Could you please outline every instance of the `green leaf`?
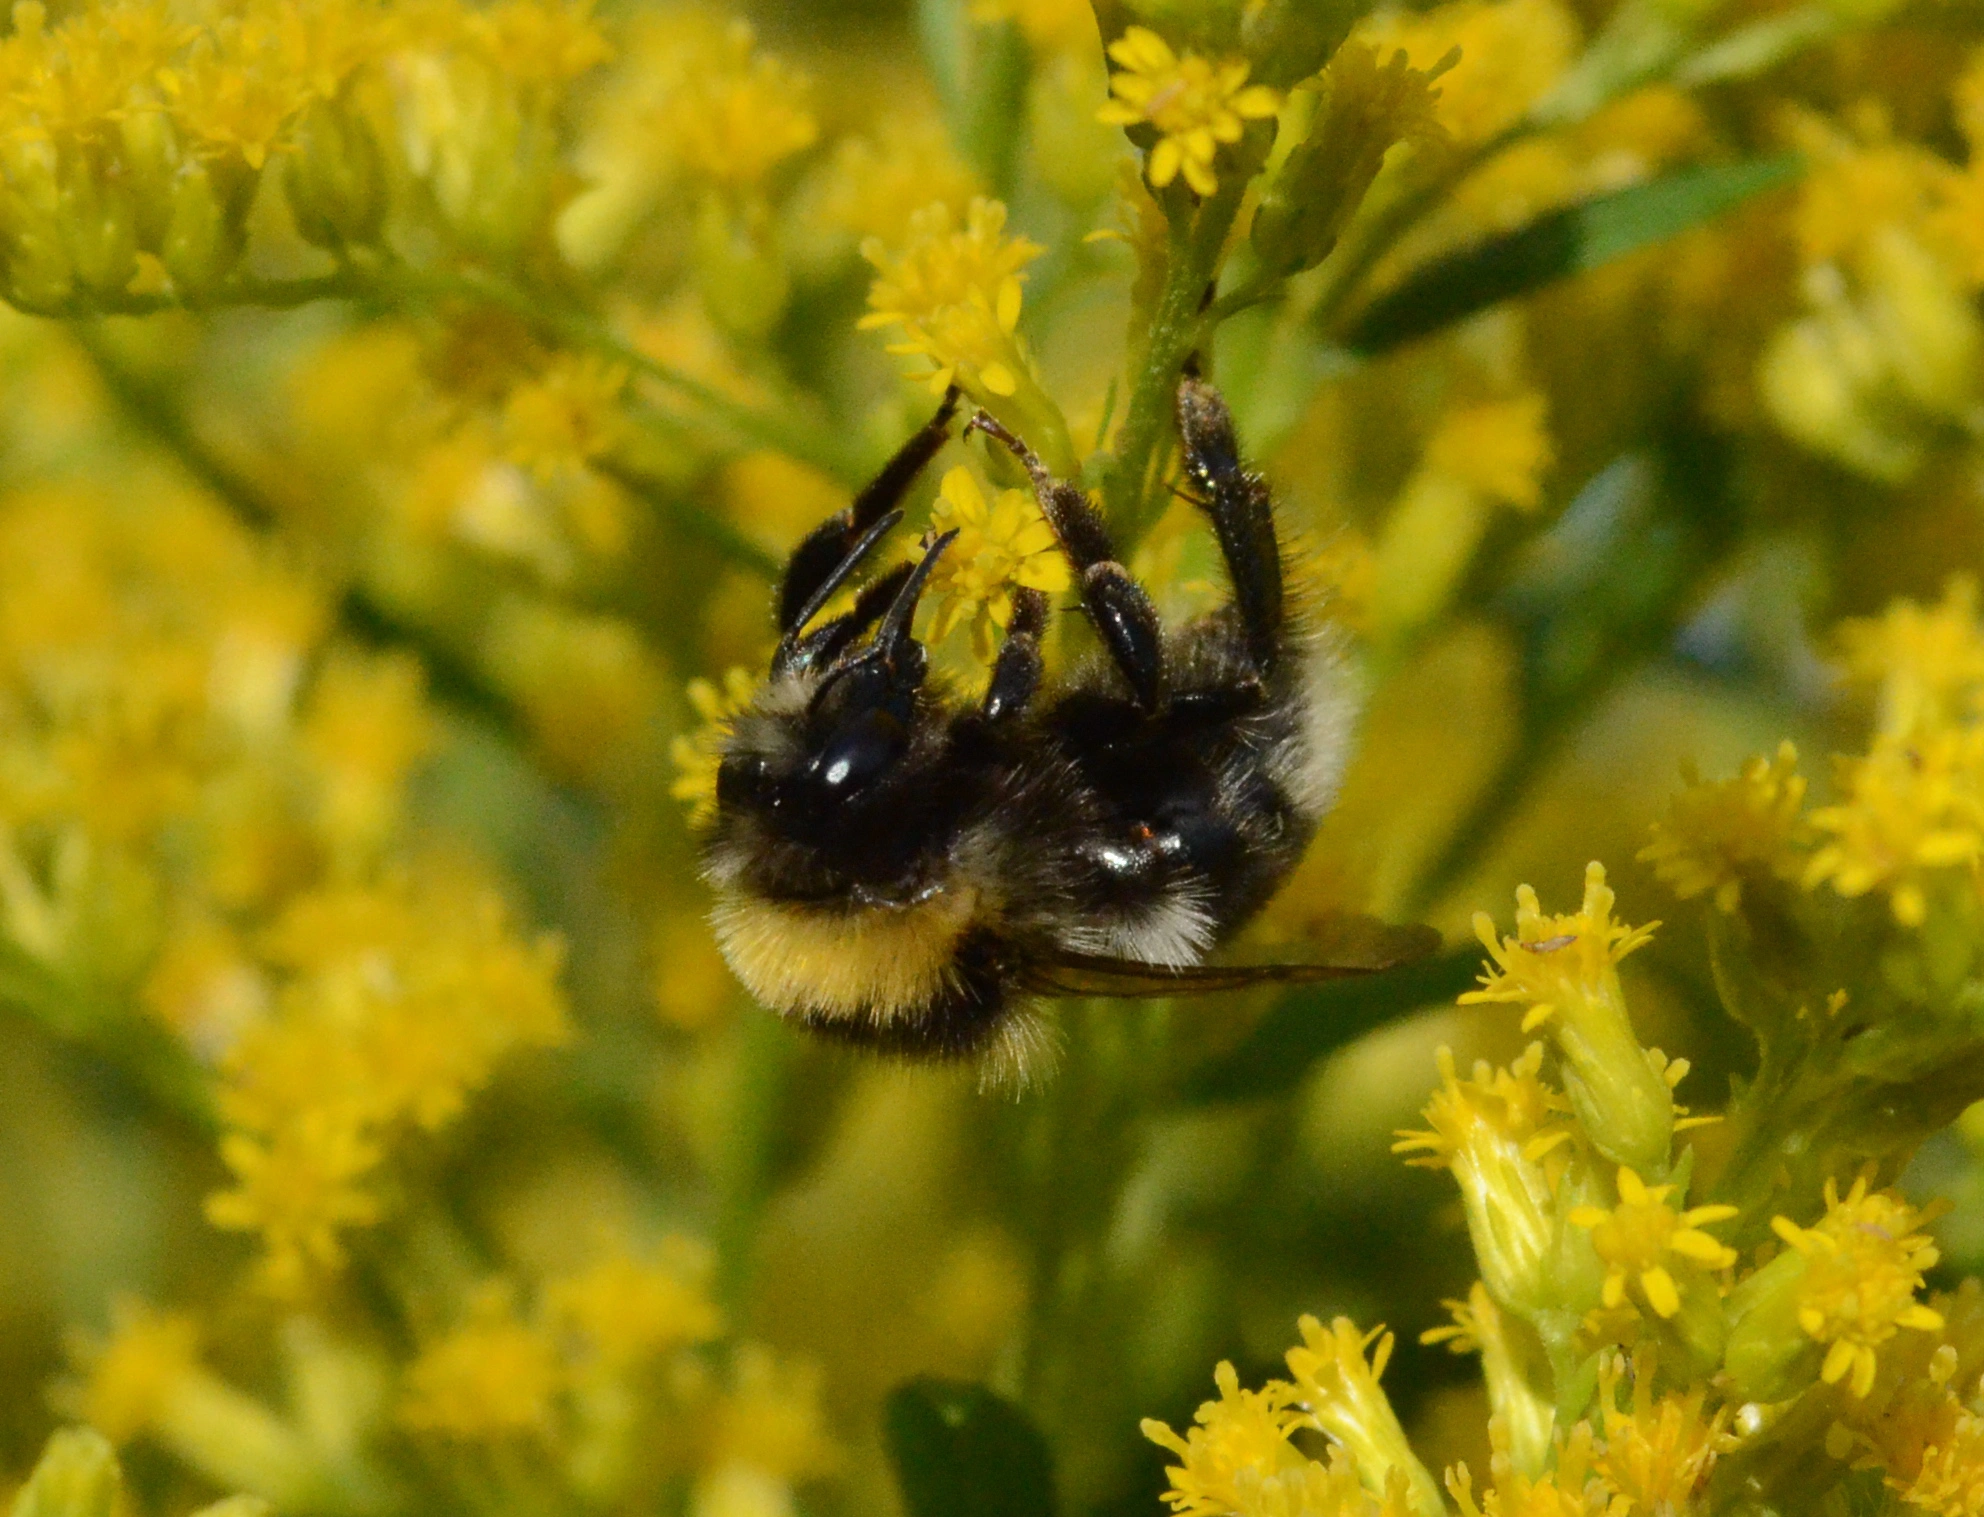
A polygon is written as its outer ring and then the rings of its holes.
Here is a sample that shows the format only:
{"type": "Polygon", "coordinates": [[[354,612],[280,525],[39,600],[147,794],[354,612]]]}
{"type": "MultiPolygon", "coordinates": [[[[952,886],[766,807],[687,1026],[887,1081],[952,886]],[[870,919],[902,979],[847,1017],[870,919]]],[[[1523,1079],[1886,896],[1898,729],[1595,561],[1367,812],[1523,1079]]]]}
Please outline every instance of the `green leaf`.
{"type": "Polygon", "coordinates": [[[1428,957],[1402,967],[1366,977],[1325,982],[1290,992],[1257,1026],[1243,1044],[1189,1078],[1182,1094],[1188,1104],[1210,1104],[1262,1098],[1285,1091],[1298,1084],[1315,1062],[1370,1031],[1427,1004],[1450,1000],[1473,985],[1483,959],[1478,947],[1428,957]]]}
{"type": "Polygon", "coordinates": [[[1759,193],[1789,182],[1804,170],[1801,158],[1788,155],[1687,170],[1555,210],[1516,230],[1437,258],[1368,304],[1342,340],[1345,347],[1369,356],[1434,332],[1496,304],[1590,269],[1706,222],[1759,193]]]}
{"type": "Polygon", "coordinates": [[[909,1517],[1052,1517],[1056,1510],[1050,1454],[1043,1438],[1018,1408],[978,1384],[925,1377],[898,1386],[887,1398],[884,1411],[886,1441],[909,1517]]]}

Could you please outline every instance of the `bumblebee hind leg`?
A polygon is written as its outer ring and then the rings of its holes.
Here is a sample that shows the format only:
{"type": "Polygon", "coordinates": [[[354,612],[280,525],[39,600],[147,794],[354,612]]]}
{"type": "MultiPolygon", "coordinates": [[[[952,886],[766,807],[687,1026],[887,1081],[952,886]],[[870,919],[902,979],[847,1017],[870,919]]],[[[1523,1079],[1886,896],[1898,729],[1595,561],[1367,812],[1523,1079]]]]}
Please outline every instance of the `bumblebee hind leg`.
{"type": "Polygon", "coordinates": [[[1199,493],[1195,498],[1210,518],[1232,581],[1234,604],[1243,628],[1248,652],[1258,674],[1269,675],[1279,660],[1284,646],[1283,575],[1270,495],[1264,479],[1243,465],[1229,409],[1213,386],[1190,375],[1180,382],[1176,400],[1177,419],[1186,472],[1199,493]]]}

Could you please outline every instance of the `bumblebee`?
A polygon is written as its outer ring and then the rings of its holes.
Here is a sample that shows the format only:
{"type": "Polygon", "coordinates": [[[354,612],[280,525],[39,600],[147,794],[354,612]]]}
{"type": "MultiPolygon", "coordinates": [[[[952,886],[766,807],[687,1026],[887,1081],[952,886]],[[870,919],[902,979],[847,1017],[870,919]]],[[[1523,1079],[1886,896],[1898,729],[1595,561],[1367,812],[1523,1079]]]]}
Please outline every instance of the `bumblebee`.
{"type": "Polygon", "coordinates": [[[955,391],[849,506],[809,534],[790,556],[777,596],[778,641],[767,683],[733,723],[721,750],[715,819],[702,847],[719,945],[738,978],[762,1004],[833,1039],[910,1059],[976,1060],[990,1083],[1022,1082],[1050,1056],[1054,1041],[1037,1003],[1052,994],[1175,995],[1369,971],[1424,951],[1432,936],[1415,929],[1380,930],[1342,959],[1275,965],[1207,965],[1203,960],[1259,910],[1302,855],[1339,785],[1356,704],[1338,639],[1290,606],[1269,490],[1241,459],[1228,406],[1208,383],[1187,376],[1176,393],[1176,423],[1189,492],[1209,517],[1232,584],[1227,605],[1170,631],[1115,553],[1104,523],[1079,486],[1053,477],[1027,445],[982,411],[965,424],[1016,455],[1068,561],[1102,651],[1059,681],[1044,678],[1041,645],[1050,607],[1040,591],[1016,589],[1014,611],[982,696],[970,701],[934,676],[911,628],[922,587],[956,532],[928,539],[919,558],[871,578],[845,613],[813,625],[902,518],[900,500],[952,433],[955,391]]]}

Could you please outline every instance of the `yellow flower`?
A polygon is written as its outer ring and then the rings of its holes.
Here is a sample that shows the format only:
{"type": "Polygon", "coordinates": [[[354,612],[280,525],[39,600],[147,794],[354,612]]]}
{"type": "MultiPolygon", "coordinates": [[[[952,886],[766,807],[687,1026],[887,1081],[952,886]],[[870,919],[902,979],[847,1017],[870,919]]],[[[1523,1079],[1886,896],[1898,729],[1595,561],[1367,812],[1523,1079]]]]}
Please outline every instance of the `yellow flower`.
{"type": "Polygon", "coordinates": [[[220,1155],[235,1179],[234,1188],[209,1195],[205,1208],[208,1219],[219,1229],[259,1232],[264,1250],[260,1268],[264,1287],[281,1298],[299,1295],[317,1278],[342,1266],[345,1256],[339,1233],[351,1228],[371,1225],[380,1215],[380,1202],[363,1184],[378,1164],[381,1151],[346,1113],[314,1109],[301,1114],[268,1139],[233,1132],[222,1140],[220,1155]]]}
{"type": "Polygon", "coordinates": [[[1385,55],[1402,48],[1415,69],[1430,70],[1457,49],[1460,58],[1441,81],[1436,117],[1461,144],[1481,143],[1514,122],[1547,91],[1576,57],[1580,46],[1576,15],[1558,0],[1458,0],[1424,10],[1386,9],[1360,25],[1355,35],[1385,55]]]}
{"type": "Polygon", "coordinates": [[[1541,478],[1554,460],[1554,450],[1547,424],[1548,400],[1541,392],[1529,392],[1505,400],[1455,408],[1445,414],[1427,449],[1424,467],[1465,484],[1486,497],[1525,511],[1535,510],[1542,498],[1541,478]]]}
{"type": "Polygon", "coordinates": [[[430,751],[435,739],[433,716],[425,700],[423,667],[408,655],[363,659],[346,652],[328,659],[313,689],[300,738],[314,763],[319,789],[318,826],[342,864],[371,858],[396,825],[405,781],[417,762],[430,751]]]}
{"type": "Polygon", "coordinates": [[[733,190],[757,186],[780,163],[811,146],[818,138],[818,123],[808,107],[809,80],[778,59],[754,53],[755,35],[747,21],[734,20],[711,45],[695,49],[682,61],[660,117],[661,136],[691,172],[733,190]]]}
{"type": "Polygon", "coordinates": [[[703,724],[694,733],[674,738],[670,753],[678,774],[669,789],[672,797],[689,805],[691,825],[702,826],[714,818],[716,806],[716,783],[723,744],[729,735],[731,721],[749,706],[761,682],[744,668],[732,667],[723,674],[721,687],[702,677],[690,681],[684,693],[703,724]]]}
{"type": "Polygon", "coordinates": [[[1632,1169],[1621,1166],[1616,1177],[1620,1203],[1611,1210],[1590,1206],[1572,1208],[1568,1221],[1591,1232],[1593,1247],[1608,1268],[1601,1294],[1605,1307],[1616,1308],[1623,1302],[1629,1277],[1637,1280],[1646,1301],[1660,1318],[1672,1318],[1682,1306],[1679,1288],[1666,1263],[1669,1254],[1707,1269],[1727,1269],[1736,1263],[1736,1253],[1700,1229],[1705,1224],[1726,1220],[1738,1214],[1734,1206],[1713,1205],[1677,1212],[1665,1203],[1674,1185],[1648,1187],[1632,1169]]]}
{"type": "Polygon", "coordinates": [[[1098,110],[1096,118],[1105,123],[1129,126],[1149,124],[1161,135],[1147,162],[1149,183],[1160,189],[1182,174],[1194,193],[1208,197],[1218,189],[1213,167],[1219,146],[1240,141],[1246,120],[1273,118],[1280,108],[1280,93],[1266,85],[1246,86],[1249,64],[1243,59],[1230,59],[1216,64],[1192,52],[1179,56],[1159,35],[1145,27],[1133,26],[1107,48],[1109,56],[1118,66],[1110,78],[1113,99],[1098,110]]]}
{"type": "Polygon", "coordinates": [[[908,238],[900,252],[888,252],[877,238],[865,241],[861,253],[877,270],[860,328],[900,327],[903,340],[889,346],[889,352],[927,358],[934,367],[926,375],[933,393],[941,393],[952,381],[999,398],[1015,395],[1031,364],[1015,332],[1022,304],[1023,269],[1045,250],[1027,239],[1005,237],[1006,208],[1000,201],[974,198],[961,229],[947,204],[930,205],[911,217],[908,238]]]}
{"type": "Polygon", "coordinates": [[[1230,1512],[1260,1510],[1259,1491],[1264,1484],[1279,1483],[1287,1473],[1307,1463],[1287,1437],[1304,1419],[1290,1408],[1298,1392],[1285,1381],[1270,1381],[1260,1392],[1241,1389],[1232,1363],[1221,1361],[1214,1372],[1219,1399],[1201,1404],[1185,1437],[1153,1418],[1140,1423],[1144,1436],[1177,1456],[1183,1462],[1166,1470],[1171,1484],[1164,1497],[1179,1517],[1222,1517],[1230,1512]]]}
{"type": "Polygon", "coordinates": [[[578,1274],[551,1283],[545,1294],[545,1312],[551,1323],[565,1325],[581,1337],[598,1360],[611,1369],[623,1369],[646,1357],[714,1339],[722,1330],[722,1315],[705,1291],[712,1262],[708,1250],[686,1238],[667,1239],[654,1259],[646,1261],[619,1249],[578,1274]]]}
{"type": "Polygon", "coordinates": [[[1953,1396],[1945,1396],[1948,1429],[1941,1441],[1922,1450],[1919,1467],[1909,1478],[1899,1479],[1890,1471],[1885,1482],[1911,1507],[1933,1513],[1940,1517],[1984,1517],[1984,1418],[1968,1410],[1953,1396]]]}
{"type": "Polygon", "coordinates": [[[904,243],[916,213],[933,204],[943,203],[954,216],[962,213],[983,188],[975,172],[960,159],[941,120],[929,113],[887,116],[870,135],[845,138],[835,153],[822,201],[822,213],[828,222],[862,239],[874,238],[885,247],[904,243]]]}
{"type": "Polygon", "coordinates": [[[506,456],[544,481],[562,469],[581,468],[613,450],[628,428],[620,400],[628,375],[625,366],[584,355],[561,355],[540,374],[514,387],[505,402],[502,427],[506,456]]]}
{"type": "Polygon", "coordinates": [[[1595,1461],[1597,1473],[1629,1502],[1636,1514],[1687,1513],[1719,1455],[1736,1442],[1724,1431],[1730,1412],[1726,1406],[1704,1416],[1708,1388],[1698,1385],[1682,1393],[1653,1397],[1654,1365],[1650,1359],[1629,1365],[1617,1352],[1605,1354],[1600,1363],[1598,1403],[1604,1440],[1595,1461]],[[1629,1368],[1632,1387],[1630,1407],[1618,1404],[1618,1381],[1629,1368]]]}
{"type": "Polygon", "coordinates": [[[1303,1423],[1323,1432],[1345,1448],[1370,1490],[1387,1492],[1402,1481],[1412,1510],[1430,1516],[1444,1511],[1437,1485],[1411,1450],[1394,1411],[1379,1382],[1395,1341],[1381,1326],[1363,1334],[1346,1318],[1335,1318],[1327,1329],[1315,1316],[1304,1315],[1299,1322],[1303,1345],[1289,1350],[1285,1358],[1306,1416],[1303,1423]]]}
{"type": "Polygon", "coordinates": [[[1437,1051],[1442,1081],[1425,1110],[1429,1131],[1402,1131],[1392,1151],[1420,1155],[1406,1161],[1416,1166],[1450,1168],[1458,1185],[1479,1267],[1494,1293],[1506,1302],[1527,1307],[1539,1305],[1552,1293],[1549,1277],[1555,1234],[1555,1192],[1561,1166],[1543,1162],[1573,1135],[1560,1118],[1563,1100],[1539,1079],[1543,1045],[1533,1043],[1509,1069],[1492,1071],[1485,1061],[1477,1063],[1471,1080],[1458,1079],[1450,1049],[1437,1051]]]}
{"type": "Polygon", "coordinates": [[[1745,875],[1761,870],[1781,878],[1794,878],[1803,867],[1803,857],[1794,850],[1805,834],[1802,806],[1807,782],[1796,772],[1797,752],[1787,739],[1772,760],[1756,755],[1745,762],[1737,778],[1718,782],[1703,782],[1690,764],[1684,769],[1685,789],[1671,801],[1668,820],[1653,824],[1653,840],[1638,855],[1681,900],[1712,892],[1716,907],[1727,914],[1738,909],[1745,875]]]}
{"type": "MultiPolygon", "coordinates": [[[[958,529],[959,535],[939,560],[928,581],[933,609],[928,636],[938,641],[960,624],[970,620],[975,651],[983,661],[992,658],[992,629],[1008,627],[1013,610],[1012,589],[1023,586],[1052,594],[1064,593],[1073,582],[1068,562],[1030,490],[1000,489],[990,504],[969,469],[960,465],[946,472],[932,516],[932,532],[958,529]]],[[[921,557],[921,548],[912,546],[911,557],[921,557]]]]}
{"type": "Polygon", "coordinates": [[[1978,582],[1968,575],[1954,575],[1947,581],[1942,602],[1927,609],[1908,599],[1895,600],[1881,617],[1847,619],[1837,629],[1844,675],[1854,683],[1873,688],[1878,695],[1877,731],[1883,735],[1901,737],[1925,735],[1977,717],[1979,692],[1984,689],[1984,627],[1978,620],[1978,582]]]}
{"type": "Polygon", "coordinates": [[[192,1318],[180,1312],[158,1312],[130,1297],[120,1296],[112,1302],[112,1335],[107,1343],[82,1348],[88,1371],[75,1409],[92,1426],[116,1443],[124,1443],[154,1423],[172,1394],[198,1367],[198,1330],[192,1318]]]}
{"type": "Polygon", "coordinates": [[[748,1470],[787,1485],[830,1472],[840,1463],[840,1451],[828,1435],[820,1403],[820,1374],[808,1363],[783,1361],[761,1345],[745,1344],[738,1349],[732,1363],[731,1384],[712,1412],[703,1459],[705,1471],[748,1470]]]}
{"type": "Polygon", "coordinates": [[[1919,927],[1927,916],[1930,884],[1944,871],[1946,878],[1962,878],[1984,855],[1984,728],[1929,733],[1914,740],[1879,735],[1868,755],[1839,760],[1841,803],[1813,811],[1810,823],[1824,837],[1805,867],[1802,882],[1807,890],[1829,883],[1840,896],[1855,898],[1877,888],[1886,889],[1896,922],[1919,927]]]}
{"type": "Polygon", "coordinates": [[[1556,1448],[1555,1468],[1534,1477],[1513,1462],[1497,1429],[1490,1430],[1495,1451],[1493,1467],[1496,1482],[1479,1507],[1474,1501],[1471,1476],[1464,1464],[1449,1471],[1446,1483],[1464,1517],[1625,1517],[1624,1506],[1616,1504],[1617,1494],[1593,1468],[1594,1447],[1589,1423],[1579,1422],[1556,1448]]]}
{"type": "Polygon", "coordinates": [[[1543,1468],[1551,1450],[1556,1412],[1548,1396],[1530,1381],[1520,1344],[1511,1337],[1506,1319],[1484,1283],[1477,1280],[1465,1301],[1448,1300],[1442,1303],[1450,1312],[1452,1323],[1422,1332],[1420,1342],[1430,1346],[1444,1342],[1453,1354],[1480,1353],[1492,1419],[1508,1454],[1519,1469],[1543,1468]]]}
{"type": "Polygon", "coordinates": [[[1914,1230],[1926,1220],[1925,1215],[1889,1191],[1871,1191],[1863,1174],[1842,1199],[1830,1178],[1825,1187],[1826,1214],[1815,1227],[1805,1230],[1782,1216],[1772,1219],[1774,1232],[1807,1260],[1797,1292],[1797,1322],[1808,1336],[1828,1346],[1820,1375],[1828,1385],[1845,1380],[1855,1397],[1864,1397],[1873,1386],[1877,1363],[1876,1350],[1903,1327],[1934,1332],[1945,1324],[1942,1315],[1916,1299],[1925,1271],[1936,1263],[1940,1254],[1928,1237],[1914,1230]]]}
{"type": "Polygon", "coordinates": [[[555,1399],[563,1378],[554,1343],[546,1332],[516,1319],[506,1292],[499,1286],[481,1292],[471,1308],[472,1320],[422,1351],[409,1368],[399,1416],[408,1428],[463,1440],[498,1440],[550,1431],[555,1399]]]}
{"type": "Polygon", "coordinates": [[[1480,989],[1460,996],[1460,1003],[1509,1002],[1527,1005],[1522,1025],[1525,1031],[1548,1024],[1557,1046],[1571,1106],[1596,1149],[1617,1163],[1659,1174],[1667,1167],[1675,1110],[1664,1065],[1636,1043],[1618,976],[1618,962],[1648,942],[1658,922],[1634,929],[1612,921],[1614,898],[1601,863],[1588,864],[1581,910],[1575,915],[1545,916],[1531,887],[1518,887],[1517,934],[1502,939],[1485,913],[1477,913],[1473,925],[1493,961],[1480,989]]]}

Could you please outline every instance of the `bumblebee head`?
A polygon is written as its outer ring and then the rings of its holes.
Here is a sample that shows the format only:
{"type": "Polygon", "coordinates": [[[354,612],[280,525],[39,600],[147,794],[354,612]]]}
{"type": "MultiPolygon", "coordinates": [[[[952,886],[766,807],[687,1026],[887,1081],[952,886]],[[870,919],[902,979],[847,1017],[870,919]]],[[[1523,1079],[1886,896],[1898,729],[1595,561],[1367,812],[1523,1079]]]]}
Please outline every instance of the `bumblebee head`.
{"type": "Polygon", "coordinates": [[[869,642],[839,649],[823,665],[804,659],[786,659],[751,710],[736,720],[717,773],[717,827],[712,862],[722,875],[725,838],[754,850],[747,872],[809,890],[808,877],[881,885],[898,878],[928,840],[932,789],[923,779],[941,754],[943,727],[926,687],[927,654],[909,633],[917,601],[935,560],[956,534],[938,538],[900,585],[869,642]]]}

